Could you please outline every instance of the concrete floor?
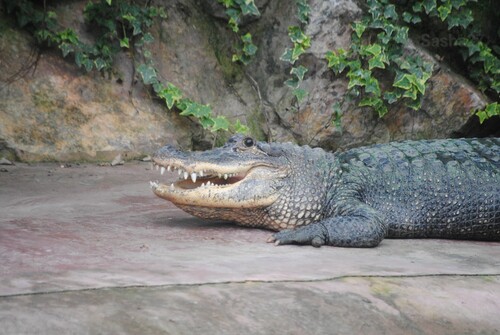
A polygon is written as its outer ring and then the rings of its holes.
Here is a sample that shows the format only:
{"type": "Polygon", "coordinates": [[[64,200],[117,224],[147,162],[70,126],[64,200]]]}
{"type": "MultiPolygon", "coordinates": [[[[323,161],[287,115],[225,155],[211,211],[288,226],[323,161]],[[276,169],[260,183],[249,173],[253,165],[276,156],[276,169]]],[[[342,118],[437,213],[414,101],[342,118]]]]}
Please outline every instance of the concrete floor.
{"type": "Polygon", "coordinates": [[[102,167],[91,165],[64,167],[55,164],[4,166],[0,176],[0,334],[358,334],[500,334],[500,243],[433,240],[386,240],[376,249],[348,249],[328,247],[275,246],[265,242],[270,232],[195,219],[153,195],[149,187],[149,180],[159,179],[158,172],[149,170],[149,163],[128,163],[124,166],[102,167]]]}

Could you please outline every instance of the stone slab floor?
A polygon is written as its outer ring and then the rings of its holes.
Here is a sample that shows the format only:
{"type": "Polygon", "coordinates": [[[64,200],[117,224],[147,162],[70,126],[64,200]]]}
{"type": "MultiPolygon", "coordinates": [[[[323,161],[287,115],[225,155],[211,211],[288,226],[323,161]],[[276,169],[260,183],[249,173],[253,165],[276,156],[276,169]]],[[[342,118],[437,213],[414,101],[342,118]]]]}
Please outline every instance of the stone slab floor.
{"type": "Polygon", "coordinates": [[[0,334],[500,334],[500,243],[433,240],[386,240],[376,249],[348,249],[328,247],[275,246],[265,242],[271,232],[206,221],[193,218],[153,195],[149,187],[149,180],[174,178],[159,175],[148,163],[135,162],[116,167],[88,165],[61,166],[54,164],[4,166],[0,175],[0,334]]]}

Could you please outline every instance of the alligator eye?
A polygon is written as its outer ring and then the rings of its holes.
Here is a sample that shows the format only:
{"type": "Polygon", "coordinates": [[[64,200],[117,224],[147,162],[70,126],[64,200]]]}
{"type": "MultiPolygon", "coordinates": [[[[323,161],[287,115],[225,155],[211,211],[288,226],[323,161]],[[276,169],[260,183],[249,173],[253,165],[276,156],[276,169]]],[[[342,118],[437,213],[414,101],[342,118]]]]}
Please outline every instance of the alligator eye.
{"type": "Polygon", "coordinates": [[[249,137],[246,137],[243,141],[243,142],[246,147],[251,147],[255,144],[253,139],[249,137]]]}

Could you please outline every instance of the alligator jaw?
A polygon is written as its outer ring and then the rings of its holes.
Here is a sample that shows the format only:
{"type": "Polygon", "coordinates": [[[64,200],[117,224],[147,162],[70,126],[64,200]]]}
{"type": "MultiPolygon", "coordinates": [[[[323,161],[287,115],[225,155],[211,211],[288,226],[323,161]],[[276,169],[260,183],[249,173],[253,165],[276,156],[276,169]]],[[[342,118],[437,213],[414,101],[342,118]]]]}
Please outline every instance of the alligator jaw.
{"type": "MultiPolygon", "coordinates": [[[[240,188],[249,187],[249,182],[259,184],[258,176],[262,174],[263,170],[267,170],[271,168],[263,165],[257,166],[249,166],[239,165],[234,167],[222,166],[211,163],[183,164],[182,160],[174,159],[165,160],[159,159],[153,159],[153,168],[163,175],[167,172],[178,174],[179,178],[177,182],[166,185],[154,180],[150,182],[151,188],[156,195],[177,205],[182,205],[225,208],[248,208],[268,206],[274,202],[276,197],[268,194],[265,196],[253,195],[253,197],[241,197],[242,194],[248,194],[248,189],[245,193],[240,192],[240,188]]],[[[258,189],[260,185],[251,185],[258,189]]],[[[268,180],[260,180],[262,184],[268,180]]]]}

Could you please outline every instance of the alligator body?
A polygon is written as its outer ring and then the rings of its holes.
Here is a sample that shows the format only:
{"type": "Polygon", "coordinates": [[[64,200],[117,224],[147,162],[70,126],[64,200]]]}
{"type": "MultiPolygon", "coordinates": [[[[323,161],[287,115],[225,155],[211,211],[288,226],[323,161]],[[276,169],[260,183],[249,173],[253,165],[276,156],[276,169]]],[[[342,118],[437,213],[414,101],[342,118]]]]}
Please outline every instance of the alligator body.
{"type": "Polygon", "coordinates": [[[183,152],[169,146],[160,149],[153,158],[154,164],[162,170],[177,171],[180,177],[178,182],[168,185],[151,182],[154,194],[170,201],[188,213],[202,218],[232,221],[244,226],[259,227],[278,231],[269,239],[276,244],[310,244],[314,246],[328,245],[344,247],[375,247],[385,238],[437,238],[500,241],[500,139],[459,139],[397,142],[353,149],[343,152],[329,153],[317,148],[301,147],[291,144],[256,142],[251,138],[236,134],[221,148],[203,152],[183,152]]]}

